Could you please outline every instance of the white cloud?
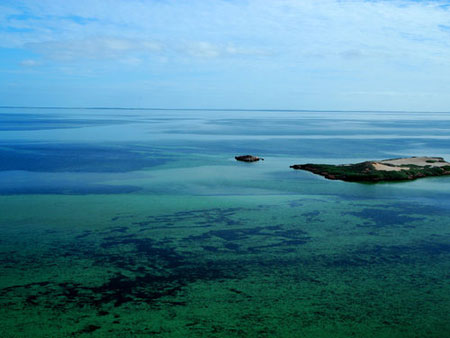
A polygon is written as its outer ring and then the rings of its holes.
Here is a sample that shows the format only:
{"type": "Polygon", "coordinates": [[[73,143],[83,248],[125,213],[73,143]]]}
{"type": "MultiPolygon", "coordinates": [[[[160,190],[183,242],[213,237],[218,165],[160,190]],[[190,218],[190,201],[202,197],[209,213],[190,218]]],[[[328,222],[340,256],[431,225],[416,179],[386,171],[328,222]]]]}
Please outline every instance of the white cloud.
{"type": "Polygon", "coordinates": [[[191,42],[183,44],[179,49],[182,52],[195,57],[208,58],[214,58],[218,57],[247,55],[254,56],[260,55],[261,56],[268,55],[269,51],[268,50],[253,48],[247,48],[237,47],[231,44],[225,45],[215,44],[208,42],[202,41],[197,42],[191,42]]]}
{"type": "Polygon", "coordinates": [[[122,59],[126,56],[137,52],[151,54],[163,51],[163,45],[157,42],[152,41],[125,39],[123,38],[99,37],[89,38],[80,40],[50,41],[35,43],[27,43],[25,47],[43,54],[55,59],[66,61],[72,61],[82,59],[122,59]]]}
{"type": "Polygon", "coordinates": [[[342,95],[349,96],[361,96],[365,97],[368,96],[391,97],[408,97],[406,98],[415,97],[437,97],[441,95],[443,93],[431,92],[417,92],[385,91],[354,91],[350,92],[346,92],[342,93],[342,95]]]}
{"type": "Polygon", "coordinates": [[[21,66],[28,67],[34,67],[39,65],[42,64],[38,61],[30,59],[25,59],[27,60],[22,60],[20,63],[21,66]]]}

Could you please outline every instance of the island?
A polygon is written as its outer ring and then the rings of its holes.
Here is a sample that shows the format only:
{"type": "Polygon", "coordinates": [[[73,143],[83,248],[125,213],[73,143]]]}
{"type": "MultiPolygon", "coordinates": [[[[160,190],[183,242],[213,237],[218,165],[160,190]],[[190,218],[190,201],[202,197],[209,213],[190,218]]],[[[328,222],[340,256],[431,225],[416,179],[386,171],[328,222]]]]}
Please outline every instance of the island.
{"type": "Polygon", "coordinates": [[[339,180],[351,182],[373,182],[413,180],[418,178],[436,176],[450,175],[450,163],[446,162],[442,157],[411,157],[407,158],[400,158],[377,161],[369,161],[353,164],[334,165],[326,164],[298,164],[289,166],[294,169],[306,170],[332,180],[339,180]]]}
{"type": "Polygon", "coordinates": [[[261,160],[263,161],[265,159],[256,156],[250,155],[243,155],[241,156],[235,156],[235,158],[237,161],[250,162],[255,162],[261,160]]]}

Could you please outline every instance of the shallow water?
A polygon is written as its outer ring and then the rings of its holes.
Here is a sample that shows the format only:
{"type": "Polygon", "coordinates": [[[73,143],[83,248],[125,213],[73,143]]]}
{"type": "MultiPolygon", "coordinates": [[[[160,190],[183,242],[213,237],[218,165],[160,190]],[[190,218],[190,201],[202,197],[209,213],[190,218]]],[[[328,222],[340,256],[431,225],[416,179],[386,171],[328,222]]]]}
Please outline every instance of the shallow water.
{"type": "Polygon", "coordinates": [[[440,177],[400,183],[364,184],[330,181],[307,172],[290,170],[289,165],[300,163],[348,163],[365,160],[419,155],[450,157],[450,113],[349,112],[207,111],[7,109],[0,109],[0,329],[1,337],[90,335],[97,336],[258,336],[346,337],[350,336],[443,337],[450,331],[448,316],[450,309],[450,178],[440,177]],[[234,162],[234,155],[249,153],[264,157],[265,161],[251,164],[234,162]]]}

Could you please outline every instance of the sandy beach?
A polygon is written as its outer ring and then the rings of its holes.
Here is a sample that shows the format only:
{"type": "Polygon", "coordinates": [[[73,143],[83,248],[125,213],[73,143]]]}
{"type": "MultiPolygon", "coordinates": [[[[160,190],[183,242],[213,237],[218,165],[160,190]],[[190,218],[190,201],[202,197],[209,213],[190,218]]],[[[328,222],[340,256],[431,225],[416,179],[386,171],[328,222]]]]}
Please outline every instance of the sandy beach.
{"type": "Polygon", "coordinates": [[[408,158],[402,158],[385,160],[373,163],[374,169],[382,171],[395,171],[408,170],[411,168],[407,165],[411,165],[423,167],[427,166],[434,167],[438,167],[449,166],[450,164],[440,157],[412,157],[408,158]]]}

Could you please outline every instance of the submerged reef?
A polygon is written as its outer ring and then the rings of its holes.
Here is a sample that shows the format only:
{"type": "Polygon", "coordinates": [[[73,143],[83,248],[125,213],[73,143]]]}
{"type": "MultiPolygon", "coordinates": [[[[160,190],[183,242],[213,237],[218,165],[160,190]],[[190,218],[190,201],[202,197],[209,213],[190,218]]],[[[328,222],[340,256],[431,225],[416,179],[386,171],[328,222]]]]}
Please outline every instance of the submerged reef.
{"type": "Polygon", "coordinates": [[[332,180],[340,180],[352,182],[368,182],[399,181],[412,180],[424,177],[450,175],[450,164],[440,157],[411,157],[409,158],[401,158],[378,161],[369,161],[353,164],[336,165],[324,164],[298,164],[289,166],[294,169],[306,170],[332,180]]]}

